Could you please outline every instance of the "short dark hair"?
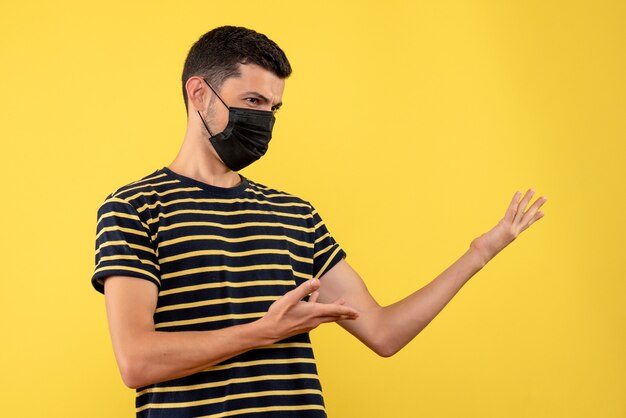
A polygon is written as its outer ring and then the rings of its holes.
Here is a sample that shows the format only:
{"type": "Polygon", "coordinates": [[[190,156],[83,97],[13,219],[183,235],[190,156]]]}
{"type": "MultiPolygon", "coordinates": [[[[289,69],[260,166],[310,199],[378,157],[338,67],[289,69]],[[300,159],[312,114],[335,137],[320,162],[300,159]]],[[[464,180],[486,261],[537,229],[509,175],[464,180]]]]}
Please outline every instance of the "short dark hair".
{"type": "Polygon", "coordinates": [[[191,48],[186,59],[182,75],[182,88],[185,106],[188,112],[188,99],[185,86],[188,79],[193,76],[203,76],[218,92],[226,79],[240,76],[239,64],[256,64],[272,72],[281,78],[287,78],[292,72],[290,64],[285,54],[280,47],[266,36],[253,30],[242,27],[230,26],[222,26],[208,32],[198,39],[191,48]]]}

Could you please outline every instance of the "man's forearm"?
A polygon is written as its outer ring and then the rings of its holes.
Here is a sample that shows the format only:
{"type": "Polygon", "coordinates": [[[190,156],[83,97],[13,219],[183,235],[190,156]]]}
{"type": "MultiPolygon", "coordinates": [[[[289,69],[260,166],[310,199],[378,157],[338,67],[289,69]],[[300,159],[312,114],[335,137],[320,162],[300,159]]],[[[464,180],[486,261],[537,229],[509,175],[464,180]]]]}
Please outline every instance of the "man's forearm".
{"type": "Polygon", "coordinates": [[[486,262],[483,257],[474,247],[470,247],[460,258],[428,284],[405,298],[391,305],[380,309],[377,316],[377,329],[381,343],[384,347],[382,351],[385,356],[394,354],[402,348],[424,329],[447,304],[466,282],[484,266],[486,262]]]}
{"type": "Polygon", "coordinates": [[[105,283],[108,316],[115,355],[125,384],[130,387],[136,388],[193,374],[249,350],[270,345],[289,337],[309,331],[322,323],[358,318],[358,312],[339,301],[328,304],[315,303],[320,282],[316,279],[305,281],[276,300],[262,317],[253,322],[210,331],[164,332],[154,330],[153,314],[156,303],[156,292],[151,283],[124,276],[107,279],[105,283]],[[312,295],[308,302],[301,301],[306,295],[312,295]]]}
{"type": "Polygon", "coordinates": [[[126,385],[132,388],[140,387],[193,374],[249,350],[268,345],[274,342],[263,329],[259,320],[251,323],[229,327],[213,331],[166,332],[158,331],[147,331],[133,337],[132,341],[126,341],[125,352],[115,353],[123,379],[126,385]]]}

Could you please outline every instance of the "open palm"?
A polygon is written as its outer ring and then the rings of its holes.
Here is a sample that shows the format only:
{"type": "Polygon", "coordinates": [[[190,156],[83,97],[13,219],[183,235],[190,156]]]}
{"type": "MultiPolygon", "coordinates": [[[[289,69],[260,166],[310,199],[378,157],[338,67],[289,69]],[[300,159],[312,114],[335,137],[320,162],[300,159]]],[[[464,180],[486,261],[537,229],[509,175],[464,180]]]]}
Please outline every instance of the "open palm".
{"type": "Polygon", "coordinates": [[[485,263],[487,262],[519,236],[524,231],[531,225],[544,216],[544,212],[539,210],[543,204],[547,201],[547,197],[541,196],[526,210],[526,208],[535,192],[531,187],[520,201],[521,192],[516,192],[503,218],[499,221],[497,225],[484,234],[472,241],[471,246],[477,250],[483,256],[485,263]]]}

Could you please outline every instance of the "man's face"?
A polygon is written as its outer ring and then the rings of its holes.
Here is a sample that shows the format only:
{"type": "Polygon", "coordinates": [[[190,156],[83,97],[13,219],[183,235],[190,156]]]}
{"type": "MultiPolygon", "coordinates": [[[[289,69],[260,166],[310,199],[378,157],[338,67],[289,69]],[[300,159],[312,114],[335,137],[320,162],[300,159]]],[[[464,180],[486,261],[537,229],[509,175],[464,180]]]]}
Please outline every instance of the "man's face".
{"type": "MultiPolygon", "coordinates": [[[[276,111],[282,104],[282,96],[285,84],[285,80],[277,76],[273,73],[255,64],[240,64],[241,77],[232,77],[225,80],[218,94],[229,107],[235,107],[269,111],[276,111]]],[[[216,134],[223,131],[226,127],[228,122],[228,110],[212,92],[206,83],[207,97],[211,97],[206,120],[212,133],[216,134]]]]}

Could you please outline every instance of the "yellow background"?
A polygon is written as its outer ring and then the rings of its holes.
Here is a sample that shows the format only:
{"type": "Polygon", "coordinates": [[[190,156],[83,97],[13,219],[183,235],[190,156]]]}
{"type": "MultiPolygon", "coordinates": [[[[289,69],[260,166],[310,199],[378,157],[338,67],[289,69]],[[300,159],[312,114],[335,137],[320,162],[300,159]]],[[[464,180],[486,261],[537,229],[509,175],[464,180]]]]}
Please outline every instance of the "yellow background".
{"type": "Polygon", "coordinates": [[[326,325],[312,333],[330,417],[626,417],[625,191],[626,79],[626,4],[622,1],[394,1],[267,1],[3,2],[0,8],[0,136],[2,143],[0,227],[0,318],[1,324],[0,415],[8,417],[118,417],[134,415],[134,391],[123,387],[111,350],[102,295],[93,290],[89,281],[93,269],[96,210],[109,192],[172,162],[187,126],[179,79],[188,49],[206,31],[224,24],[244,25],[267,34],[285,50],[293,66],[268,155],[242,173],[253,179],[312,201],[380,303],[389,304],[430,282],[465,251],[471,240],[493,226],[504,213],[514,192],[532,187],[547,198],[546,215],[479,272],[413,342],[393,358],[380,359],[336,325],[326,325]]]}

